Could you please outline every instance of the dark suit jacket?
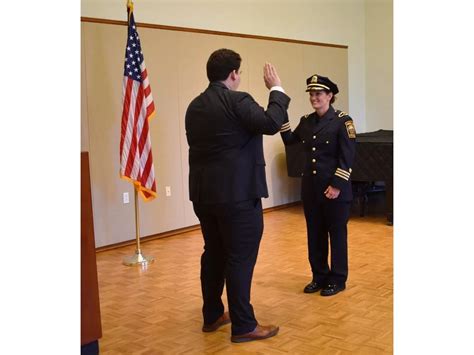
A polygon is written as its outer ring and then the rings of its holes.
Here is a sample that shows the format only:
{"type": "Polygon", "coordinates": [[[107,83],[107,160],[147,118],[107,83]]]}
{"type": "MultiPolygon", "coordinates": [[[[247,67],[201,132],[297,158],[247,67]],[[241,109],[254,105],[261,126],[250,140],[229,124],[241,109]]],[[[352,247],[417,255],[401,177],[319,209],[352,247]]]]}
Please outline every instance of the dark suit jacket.
{"type": "Polygon", "coordinates": [[[265,164],[263,152],[262,134],[272,135],[278,133],[283,122],[288,119],[287,110],[290,99],[285,93],[271,90],[267,110],[259,106],[248,93],[229,90],[222,82],[212,82],[205,91],[193,100],[188,107],[185,119],[186,133],[189,146],[189,192],[191,201],[201,203],[226,203],[246,200],[268,196],[265,174],[265,164]]]}

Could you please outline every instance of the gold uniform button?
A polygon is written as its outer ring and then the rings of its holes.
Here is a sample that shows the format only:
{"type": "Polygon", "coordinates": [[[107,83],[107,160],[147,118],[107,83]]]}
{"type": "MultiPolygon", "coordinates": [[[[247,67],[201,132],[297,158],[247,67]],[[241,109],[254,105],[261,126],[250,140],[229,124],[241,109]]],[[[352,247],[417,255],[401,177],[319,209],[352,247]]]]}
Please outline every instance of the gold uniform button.
{"type": "Polygon", "coordinates": [[[326,141],[326,144],[329,144],[329,141],[326,141]]]}
{"type": "Polygon", "coordinates": [[[302,140],[302,143],[305,143],[305,140],[302,140]]]}
{"type": "Polygon", "coordinates": [[[312,162],[315,163],[316,161],[316,159],[312,159],[312,162]]]}
{"type": "Polygon", "coordinates": [[[313,170],[312,174],[313,173],[314,176],[316,174],[316,170],[313,170]]]}
{"type": "Polygon", "coordinates": [[[301,173],[301,176],[304,176],[304,173],[301,173]]]}
{"type": "Polygon", "coordinates": [[[313,139],[316,139],[316,135],[313,135],[313,139]]]}
{"type": "Polygon", "coordinates": [[[316,151],[316,148],[314,147],[313,146],[312,151],[316,151]]]}

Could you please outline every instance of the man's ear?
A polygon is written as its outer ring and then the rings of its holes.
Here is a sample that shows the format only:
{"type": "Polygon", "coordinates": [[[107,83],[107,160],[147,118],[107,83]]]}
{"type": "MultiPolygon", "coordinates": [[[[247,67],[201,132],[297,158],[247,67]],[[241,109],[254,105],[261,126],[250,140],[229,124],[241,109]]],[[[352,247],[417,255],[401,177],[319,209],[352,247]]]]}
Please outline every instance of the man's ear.
{"type": "Polygon", "coordinates": [[[237,77],[237,73],[236,70],[234,70],[229,74],[229,78],[233,80],[231,81],[235,81],[237,77]]]}

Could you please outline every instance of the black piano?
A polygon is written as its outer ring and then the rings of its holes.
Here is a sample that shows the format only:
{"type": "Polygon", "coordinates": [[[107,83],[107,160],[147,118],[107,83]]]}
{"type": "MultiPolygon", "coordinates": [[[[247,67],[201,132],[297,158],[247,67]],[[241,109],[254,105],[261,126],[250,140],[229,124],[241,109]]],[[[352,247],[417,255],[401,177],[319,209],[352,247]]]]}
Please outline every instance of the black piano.
{"type": "Polygon", "coordinates": [[[388,224],[393,225],[393,130],[379,130],[377,131],[357,134],[356,156],[352,170],[351,177],[355,199],[360,203],[361,209],[361,216],[364,216],[365,205],[370,197],[370,194],[379,191],[385,191],[385,211],[387,218],[388,224]]]}

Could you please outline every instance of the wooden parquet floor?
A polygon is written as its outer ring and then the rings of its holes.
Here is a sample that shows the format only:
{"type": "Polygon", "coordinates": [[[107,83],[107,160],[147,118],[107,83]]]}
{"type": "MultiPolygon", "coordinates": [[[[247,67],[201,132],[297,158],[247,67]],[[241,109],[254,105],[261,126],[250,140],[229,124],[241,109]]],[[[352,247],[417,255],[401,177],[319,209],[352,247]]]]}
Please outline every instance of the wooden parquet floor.
{"type": "Polygon", "coordinates": [[[392,354],[393,350],[393,228],[386,225],[384,217],[352,217],[349,223],[349,277],[346,290],[332,297],[322,297],[318,294],[304,294],[302,289],[312,278],[307,258],[306,231],[302,207],[298,205],[264,214],[265,227],[253,280],[252,302],[259,324],[278,324],[281,330],[276,337],[248,343],[235,344],[230,342],[230,326],[226,325],[213,333],[202,333],[201,298],[199,271],[203,243],[200,230],[142,243],[143,254],[155,256],[156,261],[146,269],[123,266],[122,259],[135,253],[135,245],[97,253],[97,260],[103,336],[99,341],[101,354],[283,354],[392,354]]]}

